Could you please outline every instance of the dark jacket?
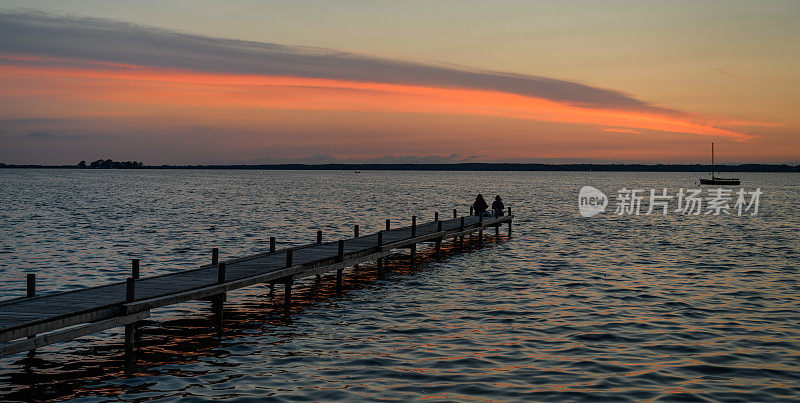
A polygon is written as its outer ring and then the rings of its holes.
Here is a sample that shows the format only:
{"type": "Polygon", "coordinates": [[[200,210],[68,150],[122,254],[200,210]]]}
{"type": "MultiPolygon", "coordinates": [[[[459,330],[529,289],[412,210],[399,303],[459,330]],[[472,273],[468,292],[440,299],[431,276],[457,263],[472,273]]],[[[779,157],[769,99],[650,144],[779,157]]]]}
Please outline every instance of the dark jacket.
{"type": "Polygon", "coordinates": [[[481,197],[477,197],[473,205],[474,210],[476,215],[481,215],[481,213],[487,210],[488,206],[487,202],[481,197]]]}
{"type": "Polygon", "coordinates": [[[495,199],[492,204],[491,208],[495,211],[495,215],[501,216],[503,215],[503,211],[505,208],[504,203],[500,200],[495,199]]]}

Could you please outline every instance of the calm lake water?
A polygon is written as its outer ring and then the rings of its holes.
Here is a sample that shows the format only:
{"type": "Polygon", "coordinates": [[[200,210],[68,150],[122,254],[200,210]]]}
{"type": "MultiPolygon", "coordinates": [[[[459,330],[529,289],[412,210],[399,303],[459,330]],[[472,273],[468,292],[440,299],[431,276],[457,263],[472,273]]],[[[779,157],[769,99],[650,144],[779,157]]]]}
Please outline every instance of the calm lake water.
{"type": "Polygon", "coordinates": [[[800,285],[797,266],[800,261],[800,176],[793,174],[741,174],[744,189],[762,189],[758,216],[613,215],[618,188],[671,189],[698,187],[696,173],[494,172],[385,172],[122,170],[5,170],[0,170],[0,292],[3,300],[24,295],[25,274],[35,272],[40,293],[69,290],[123,280],[129,273],[129,258],[141,258],[143,275],[185,270],[210,261],[210,248],[220,246],[222,259],[262,251],[272,235],[284,246],[313,242],[317,228],[330,240],[349,236],[355,223],[366,233],[379,230],[387,218],[406,226],[413,214],[427,222],[437,210],[448,217],[454,207],[465,213],[475,194],[502,195],[516,215],[513,237],[489,242],[437,260],[423,254],[423,264],[412,269],[403,255],[391,260],[391,275],[377,280],[373,265],[346,274],[344,295],[337,297],[330,277],[302,282],[290,317],[282,313],[280,289],[271,296],[267,286],[255,286],[228,294],[223,335],[212,329],[210,303],[194,302],[157,310],[144,326],[139,360],[132,367],[124,364],[120,328],[41,349],[31,359],[22,354],[0,360],[0,394],[3,400],[57,399],[106,400],[145,400],[212,399],[309,401],[397,399],[555,401],[785,401],[800,399],[800,285]],[[612,196],[608,212],[588,219],[578,215],[577,194],[582,185],[592,185],[612,196]]]}

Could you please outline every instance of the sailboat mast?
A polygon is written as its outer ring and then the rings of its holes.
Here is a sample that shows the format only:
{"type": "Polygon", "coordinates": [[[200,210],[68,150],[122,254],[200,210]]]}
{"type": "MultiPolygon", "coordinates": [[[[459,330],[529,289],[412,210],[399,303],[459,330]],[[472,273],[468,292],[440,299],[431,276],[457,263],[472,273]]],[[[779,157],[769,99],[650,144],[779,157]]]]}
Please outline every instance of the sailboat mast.
{"type": "Polygon", "coordinates": [[[714,143],[712,141],[712,154],[711,158],[712,160],[711,171],[712,179],[714,176],[714,167],[715,169],[714,162],[714,143]]]}

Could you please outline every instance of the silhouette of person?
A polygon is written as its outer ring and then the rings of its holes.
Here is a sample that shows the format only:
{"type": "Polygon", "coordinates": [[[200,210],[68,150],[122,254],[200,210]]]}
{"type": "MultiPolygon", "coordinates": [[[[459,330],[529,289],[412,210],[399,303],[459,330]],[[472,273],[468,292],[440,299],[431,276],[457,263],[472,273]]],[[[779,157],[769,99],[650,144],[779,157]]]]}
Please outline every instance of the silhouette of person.
{"type": "Polygon", "coordinates": [[[483,214],[487,209],[489,207],[482,195],[483,194],[478,194],[473,205],[475,215],[479,216],[483,215],[483,214]]]}
{"type": "Polygon", "coordinates": [[[503,211],[505,207],[500,196],[498,195],[497,195],[494,200],[491,207],[494,211],[495,218],[496,217],[504,216],[503,211]]]}

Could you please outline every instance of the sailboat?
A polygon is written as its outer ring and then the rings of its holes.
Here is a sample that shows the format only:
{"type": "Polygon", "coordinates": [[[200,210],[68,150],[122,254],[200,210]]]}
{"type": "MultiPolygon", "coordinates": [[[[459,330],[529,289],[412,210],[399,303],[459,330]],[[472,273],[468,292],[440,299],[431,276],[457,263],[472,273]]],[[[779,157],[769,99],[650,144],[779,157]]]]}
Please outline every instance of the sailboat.
{"type": "Polygon", "coordinates": [[[711,157],[711,179],[700,178],[700,184],[709,185],[739,185],[741,181],[737,178],[719,178],[715,176],[714,165],[714,143],[711,144],[711,157]]]}

